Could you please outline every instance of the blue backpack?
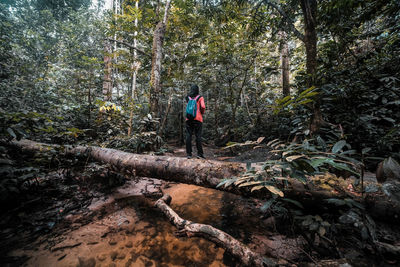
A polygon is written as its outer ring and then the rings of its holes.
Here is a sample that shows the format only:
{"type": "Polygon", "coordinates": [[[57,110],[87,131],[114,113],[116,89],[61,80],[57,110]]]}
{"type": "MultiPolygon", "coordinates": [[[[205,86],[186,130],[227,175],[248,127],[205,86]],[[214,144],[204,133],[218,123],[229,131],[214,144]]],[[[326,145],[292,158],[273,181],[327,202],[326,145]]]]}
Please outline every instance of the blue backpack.
{"type": "Polygon", "coordinates": [[[189,97],[188,96],[189,100],[187,104],[186,111],[186,115],[187,119],[192,120],[196,117],[197,111],[197,102],[200,97],[200,95],[199,95],[194,98],[189,97]]]}

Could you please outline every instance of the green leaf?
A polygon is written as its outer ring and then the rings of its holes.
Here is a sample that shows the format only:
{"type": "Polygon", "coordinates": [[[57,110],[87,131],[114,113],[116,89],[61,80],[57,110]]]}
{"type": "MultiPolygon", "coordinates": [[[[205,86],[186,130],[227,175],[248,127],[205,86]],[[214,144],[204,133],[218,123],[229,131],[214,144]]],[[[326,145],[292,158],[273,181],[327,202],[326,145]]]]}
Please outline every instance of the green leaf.
{"type": "Polygon", "coordinates": [[[299,202],[298,201],[287,198],[283,198],[284,201],[291,203],[298,207],[302,209],[304,209],[303,205],[299,202]]]}
{"type": "Polygon", "coordinates": [[[346,144],[346,141],[345,140],[341,140],[339,141],[334,145],[332,149],[332,153],[336,153],[340,151],[346,144]]]}
{"type": "Polygon", "coordinates": [[[336,205],[337,206],[342,206],[346,205],[346,202],[345,201],[340,199],[331,198],[329,199],[325,199],[326,202],[332,204],[336,205]]]}
{"type": "Polygon", "coordinates": [[[12,130],[14,129],[8,128],[7,127],[7,131],[13,138],[17,138],[17,137],[14,131],[12,130]]]}
{"type": "Polygon", "coordinates": [[[270,199],[264,203],[265,204],[261,207],[261,211],[266,212],[271,206],[274,202],[275,200],[275,198],[272,198],[270,199]]]}
{"type": "Polygon", "coordinates": [[[368,147],[367,148],[363,148],[361,152],[361,154],[365,155],[366,154],[370,151],[371,151],[372,148],[368,147]]]}

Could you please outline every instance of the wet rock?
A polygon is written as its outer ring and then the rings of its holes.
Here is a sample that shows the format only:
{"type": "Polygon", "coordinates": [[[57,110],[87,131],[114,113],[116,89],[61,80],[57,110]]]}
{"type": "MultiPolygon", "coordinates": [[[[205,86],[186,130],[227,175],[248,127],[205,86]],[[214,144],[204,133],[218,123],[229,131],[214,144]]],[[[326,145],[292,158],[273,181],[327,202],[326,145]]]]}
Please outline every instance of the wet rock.
{"type": "Polygon", "coordinates": [[[106,254],[100,254],[102,255],[97,255],[97,259],[100,261],[102,261],[106,260],[107,256],[106,254]]]}
{"type": "Polygon", "coordinates": [[[117,259],[121,260],[124,259],[125,259],[126,255],[125,253],[120,252],[119,254],[118,252],[117,259]]]}
{"type": "Polygon", "coordinates": [[[262,221],[263,225],[268,228],[271,229],[275,229],[276,227],[276,220],[274,216],[271,216],[266,219],[262,221]]]}
{"type": "Polygon", "coordinates": [[[109,245],[113,246],[117,244],[118,242],[117,243],[116,239],[110,239],[108,243],[109,243],[109,245]]]}
{"type": "Polygon", "coordinates": [[[85,258],[78,257],[78,259],[79,263],[78,263],[77,267],[95,267],[96,263],[95,259],[92,257],[87,259],[85,258]]]}
{"type": "Polygon", "coordinates": [[[361,220],[360,216],[356,213],[353,211],[351,210],[349,211],[343,215],[339,217],[339,222],[345,224],[354,224],[356,226],[361,224],[361,220]]]}
{"type": "Polygon", "coordinates": [[[382,185],[382,189],[384,193],[392,199],[398,202],[400,201],[400,182],[394,181],[389,181],[391,182],[386,182],[382,185]]]}
{"type": "Polygon", "coordinates": [[[116,251],[112,251],[110,254],[110,258],[114,261],[117,257],[118,256],[118,252],[116,251]]]}
{"type": "Polygon", "coordinates": [[[156,266],[155,262],[154,260],[150,260],[150,259],[144,256],[140,256],[137,260],[135,264],[141,266],[151,267],[152,266],[156,266]]]}
{"type": "Polygon", "coordinates": [[[124,245],[128,248],[132,248],[133,246],[133,245],[132,241],[129,241],[124,245]]]}
{"type": "Polygon", "coordinates": [[[130,259],[125,263],[125,267],[127,267],[134,266],[132,265],[133,263],[132,259],[130,259]]]}

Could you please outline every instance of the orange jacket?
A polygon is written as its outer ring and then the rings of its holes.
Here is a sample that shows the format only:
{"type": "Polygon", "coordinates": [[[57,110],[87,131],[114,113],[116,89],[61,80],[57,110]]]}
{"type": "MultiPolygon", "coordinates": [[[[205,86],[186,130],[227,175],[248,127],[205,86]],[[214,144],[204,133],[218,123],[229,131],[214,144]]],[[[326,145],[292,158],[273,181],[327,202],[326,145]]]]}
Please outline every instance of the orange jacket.
{"type": "MultiPolygon", "coordinates": [[[[197,110],[196,117],[193,119],[197,121],[203,122],[203,115],[205,112],[206,107],[205,106],[205,102],[203,97],[201,95],[200,97],[197,101],[197,110]]],[[[188,120],[187,117],[186,120],[188,120]]]]}

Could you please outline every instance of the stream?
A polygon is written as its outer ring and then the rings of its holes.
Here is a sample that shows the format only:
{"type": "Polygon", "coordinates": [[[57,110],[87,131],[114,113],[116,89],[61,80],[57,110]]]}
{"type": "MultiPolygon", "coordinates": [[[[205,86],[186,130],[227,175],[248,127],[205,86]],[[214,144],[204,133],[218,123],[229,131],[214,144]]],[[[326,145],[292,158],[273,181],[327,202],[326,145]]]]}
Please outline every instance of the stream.
{"type": "Polygon", "coordinates": [[[68,214],[63,219],[51,232],[38,238],[34,243],[11,252],[10,256],[28,258],[23,266],[70,266],[77,267],[100,266],[235,266],[239,263],[223,249],[209,241],[198,237],[180,237],[174,236],[177,230],[160,211],[153,207],[153,202],[167,192],[172,198],[171,206],[182,218],[199,223],[209,224],[226,232],[246,244],[255,251],[272,256],[289,259],[298,257],[301,253],[298,249],[298,240],[284,239],[272,234],[273,225],[268,221],[260,220],[259,207],[263,204],[256,200],[243,198],[239,196],[217,190],[184,184],[168,183],[155,179],[141,178],[134,180],[128,180],[124,185],[117,188],[109,194],[92,199],[90,204],[85,211],[68,214]]]}

